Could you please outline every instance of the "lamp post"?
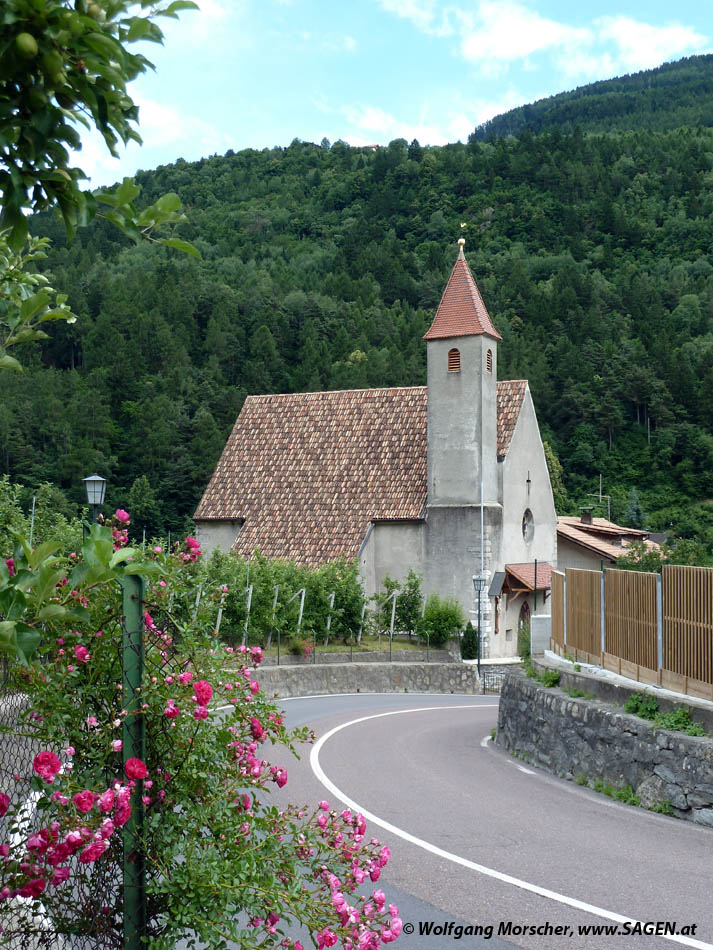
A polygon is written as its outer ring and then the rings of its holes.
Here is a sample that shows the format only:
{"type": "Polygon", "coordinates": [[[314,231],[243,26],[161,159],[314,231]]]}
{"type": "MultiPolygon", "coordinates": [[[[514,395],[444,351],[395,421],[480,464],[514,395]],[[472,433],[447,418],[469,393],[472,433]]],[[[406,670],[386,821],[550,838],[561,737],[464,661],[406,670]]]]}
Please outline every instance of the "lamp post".
{"type": "Polygon", "coordinates": [[[472,579],[477,599],[478,632],[477,651],[477,665],[478,677],[480,681],[481,665],[482,621],[482,617],[481,598],[486,578],[483,574],[480,575],[473,575],[472,579]]]}
{"type": "Polygon", "coordinates": [[[104,500],[106,484],[106,480],[97,474],[83,479],[85,486],[88,505],[92,508],[93,513],[92,518],[93,523],[97,523],[97,510],[99,506],[103,504],[104,500]]]}

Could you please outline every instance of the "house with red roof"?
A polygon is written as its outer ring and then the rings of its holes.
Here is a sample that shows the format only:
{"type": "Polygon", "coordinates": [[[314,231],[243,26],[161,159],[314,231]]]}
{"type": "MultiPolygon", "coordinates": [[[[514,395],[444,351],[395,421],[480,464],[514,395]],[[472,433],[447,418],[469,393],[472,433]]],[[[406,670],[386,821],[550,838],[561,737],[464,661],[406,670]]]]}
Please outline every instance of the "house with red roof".
{"type": "Polygon", "coordinates": [[[556,562],[557,524],[549,476],[532,398],[526,380],[497,381],[497,353],[501,338],[490,317],[464,255],[464,240],[426,339],[428,386],[255,396],[248,396],[195,514],[197,535],[204,550],[219,548],[247,558],[258,549],[263,555],[314,565],[341,558],[357,558],[367,594],[381,590],[385,575],[404,580],[410,567],[422,576],[424,592],[457,599],[476,627],[480,618],[484,656],[512,656],[517,652],[517,625],[528,620],[536,599],[544,608],[551,567],[556,562]]]}
{"type": "Polygon", "coordinates": [[[648,531],[621,526],[602,517],[593,517],[591,508],[583,507],[580,516],[563,516],[558,518],[557,524],[558,546],[558,569],[564,571],[567,567],[592,570],[615,567],[618,559],[631,553],[631,546],[643,544],[646,549],[660,551],[660,544],[650,539],[648,531]]]}

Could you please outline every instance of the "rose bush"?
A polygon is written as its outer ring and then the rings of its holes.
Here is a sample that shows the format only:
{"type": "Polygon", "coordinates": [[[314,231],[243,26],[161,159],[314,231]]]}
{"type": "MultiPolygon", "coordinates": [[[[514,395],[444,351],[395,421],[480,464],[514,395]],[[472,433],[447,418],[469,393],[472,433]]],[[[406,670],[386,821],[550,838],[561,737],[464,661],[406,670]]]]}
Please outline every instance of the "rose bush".
{"type": "Polygon", "coordinates": [[[20,541],[13,554],[13,573],[0,561],[0,616],[0,646],[17,656],[13,682],[28,698],[18,729],[42,746],[32,765],[36,809],[26,809],[21,775],[15,785],[0,790],[0,813],[14,822],[14,836],[0,844],[0,905],[19,896],[39,901],[58,931],[96,935],[105,945],[122,947],[122,891],[118,880],[126,822],[143,811],[142,844],[147,870],[147,948],[171,950],[181,938],[218,949],[231,939],[243,947],[302,947],[284,934],[284,922],[299,921],[307,927],[317,948],[340,944],[349,950],[373,950],[399,936],[398,910],[370,888],[378,881],[390,852],[367,834],[363,816],[330,808],[326,801],[309,808],[274,803],[269,795],[288,784],[288,769],[281,759],[309,736],[305,730],[287,731],[280,710],[262,694],[257,671],[263,655],[259,647],[231,647],[212,636],[219,592],[199,598],[195,595],[200,549],[192,537],[168,553],[157,546],[145,555],[126,545],[127,512],[119,511],[110,524],[93,526],[79,556],[57,557],[50,544],[33,551],[20,541]],[[130,572],[149,578],[145,597],[144,678],[137,702],[127,695],[122,678],[121,591],[116,581],[130,572]],[[145,755],[130,754],[125,735],[139,716],[145,729],[145,755]]]}

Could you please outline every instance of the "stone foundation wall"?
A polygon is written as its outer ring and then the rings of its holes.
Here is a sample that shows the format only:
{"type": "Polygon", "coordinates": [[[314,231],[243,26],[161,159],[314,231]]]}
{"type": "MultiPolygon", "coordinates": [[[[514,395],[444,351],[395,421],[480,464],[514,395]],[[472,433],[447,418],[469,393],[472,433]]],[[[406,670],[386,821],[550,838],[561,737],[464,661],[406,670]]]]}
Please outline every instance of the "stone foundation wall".
{"type": "Polygon", "coordinates": [[[589,782],[599,780],[617,787],[631,785],[646,808],[669,802],[677,817],[713,827],[713,739],[653,728],[651,723],[626,713],[620,708],[601,701],[571,698],[558,688],[546,688],[520,671],[512,671],[507,676],[501,693],[496,743],[507,751],[570,781],[583,775],[589,782]]]}
{"type": "Polygon", "coordinates": [[[474,666],[451,663],[352,663],[309,664],[300,666],[260,666],[256,678],[265,694],[270,697],[277,696],[281,698],[338,693],[419,692],[475,694],[479,692],[477,671],[474,666]]]}
{"type": "MultiPolygon", "coordinates": [[[[460,662],[460,656],[445,650],[430,650],[428,654],[425,650],[397,650],[393,652],[394,662],[403,663],[424,663],[428,662],[443,663],[451,663],[460,662]]],[[[282,650],[280,660],[280,666],[298,665],[343,664],[352,662],[349,651],[336,653],[321,652],[318,644],[317,651],[317,663],[313,664],[312,657],[291,654],[282,650]]],[[[379,651],[354,651],[354,662],[366,663],[379,662],[389,662],[388,638],[386,638],[387,649],[379,651]]],[[[261,665],[264,667],[276,665],[276,656],[266,656],[261,665]]]]}

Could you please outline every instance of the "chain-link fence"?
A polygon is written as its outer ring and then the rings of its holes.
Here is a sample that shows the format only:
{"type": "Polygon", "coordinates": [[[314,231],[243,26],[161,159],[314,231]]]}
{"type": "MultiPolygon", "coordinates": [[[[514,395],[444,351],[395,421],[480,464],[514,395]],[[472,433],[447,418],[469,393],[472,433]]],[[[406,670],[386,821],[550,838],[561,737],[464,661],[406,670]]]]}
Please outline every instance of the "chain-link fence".
{"type": "MultiPolygon", "coordinates": [[[[117,924],[121,914],[121,840],[114,844],[119,853],[93,866],[81,865],[76,856],[69,861],[70,881],[53,890],[52,914],[38,899],[16,897],[2,902],[0,917],[0,946],[5,950],[118,950],[122,945],[117,924]]],[[[11,804],[6,814],[0,818],[0,844],[26,840],[30,833],[42,827],[42,817],[36,809],[36,796],[31,787],[33,760],[43,747],[32,737],[32,719],[27,696],[22,689],[21,668],[3,656],[0,660],[0,790],[10,797],[11,804]]]]}

